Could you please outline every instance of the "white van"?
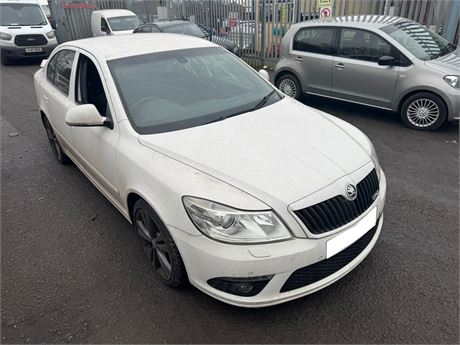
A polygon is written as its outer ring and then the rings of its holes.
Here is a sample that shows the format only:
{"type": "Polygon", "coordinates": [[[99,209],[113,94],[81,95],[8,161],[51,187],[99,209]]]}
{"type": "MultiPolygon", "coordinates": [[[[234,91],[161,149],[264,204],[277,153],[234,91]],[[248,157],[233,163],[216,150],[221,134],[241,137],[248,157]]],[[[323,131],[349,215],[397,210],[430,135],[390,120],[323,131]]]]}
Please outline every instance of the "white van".
{"type": "Polygon", "coordinates": [[[44,58],[48,57],[58,43],[56,39],[54,31],[42,9],[38,0],[0,0],[0,40],[1,58],[2,64],[7,65],[12,59],[27,58],[35,58],[39,57],[44,58]]]}
{"type": "Polygon", "coordinates": [[[91,28],[93,36],[102,36],[114,34],[114,35],[123,34],[130,34],[139,25],[143,23],[136,14],[128,10],[120,9],[109,9],[107,10],[101,10],[92,12],[91,19],[91,28]]]}

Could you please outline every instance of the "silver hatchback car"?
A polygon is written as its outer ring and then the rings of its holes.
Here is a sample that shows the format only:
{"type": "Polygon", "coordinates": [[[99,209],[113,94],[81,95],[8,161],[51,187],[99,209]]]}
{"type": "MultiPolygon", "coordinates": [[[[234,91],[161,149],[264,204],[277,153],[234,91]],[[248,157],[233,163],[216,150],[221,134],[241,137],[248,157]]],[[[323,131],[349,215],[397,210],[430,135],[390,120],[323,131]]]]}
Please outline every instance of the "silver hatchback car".
{"type": "Polygon", "coordinates": [[[281,57],[275,69],[275,85],[287,95],[298,99],[303,93],[319,95],[399,112],[405,125],[413,129],[426,130],[434,130],[440,127],[444,122],[458,120],[460,116],[460,49],[421,25],[405,18],[385,16],[354,16],[323,20],[314,20],[293,25],[282,40],[281,57]]]}

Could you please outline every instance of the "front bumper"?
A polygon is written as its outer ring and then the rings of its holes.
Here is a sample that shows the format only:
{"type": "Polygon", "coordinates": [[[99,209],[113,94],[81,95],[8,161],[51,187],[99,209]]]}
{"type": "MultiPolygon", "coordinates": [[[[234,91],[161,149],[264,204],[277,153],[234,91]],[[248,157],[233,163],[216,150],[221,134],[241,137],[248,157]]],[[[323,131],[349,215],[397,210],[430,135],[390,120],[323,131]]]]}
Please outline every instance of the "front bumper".
{"type": "Polygon", "coordinates": [[[47,58],[58,44],[56,43],[54,44],[49,44],[45,46],[30,47],[8,46],[0,46],[1,55],[6,57],[10,59],[14,59],[37,58],[47,58]],[[41,48],[41,52],[27,52],[26,49],[29,48],[41,48]]]}
{"type": "Polygon", "coordinates": [[[289,278],[295,271],[325,260],[327,256],[327,242],[335,237],[345,233],[347,229],[329,236],[318,238],[294,238],[287,241],[268,244],[250,245],[235,245],[220,243],[201,235],[195,236],[175,228],[168,227],[182,256],[191,284],[214,298],[233,305],[244,307],[262,307],[278,304],[301,297],[319,290],[333,283],[343,277],[358,265],[370,252],[374,246],[380,234],[383,222],[383,209],[385,201],[386,187],[386,178],[382,171],[380,181],[380,194],[370,208],[361,216],[350,224],[350,228],[364,218],[371,209],[377,208],[378,220],[374,228],[374,234],[359,253],[343,267],[319,280],[308,285],[285,292],[281,292],[289,278]],[[210,286],[208,280],[219,277],[250,278],[270,275],[269,283],[256,296],[240,296],[230,293],[224,292],[210,286]]]}

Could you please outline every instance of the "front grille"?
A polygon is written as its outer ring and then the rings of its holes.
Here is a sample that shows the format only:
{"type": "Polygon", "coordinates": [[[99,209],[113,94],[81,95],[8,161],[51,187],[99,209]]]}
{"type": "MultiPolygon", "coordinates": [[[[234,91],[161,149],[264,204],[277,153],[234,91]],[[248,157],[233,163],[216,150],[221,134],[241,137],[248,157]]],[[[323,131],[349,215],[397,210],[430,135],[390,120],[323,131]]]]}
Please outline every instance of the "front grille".
{"type": "Polygon", "coordinates": [[[47,43],[47,39],[42,35],[35,34],[31,35],[17,35],[15,38],[15,45],[20,46],[39,46],[46,45],[47,43]]]}
{"type": "Polygon", "coordinates": [[[375,169],[357,184],[357,195],[355,200],[351,201],[340,195],[334,197],[322,202],[294,212],[312,234],[322,234],[340,227],[352,221],[357,218],[367,210],[371,206],[374,201],[374,195],[379,191],[379,181],[375,169]]]}
{"type": "Polygon", "coordinates": [[[280,292],[285,292],[304,287],[319,281],[335,273],[344,267],[352,261],[369,245],[377,230],[379,221],[377,221],[377,224],[359,239],[347,248],[330,258],[320,261],[316,263],[299,269],[293,272],[282,287],[280,292]]]}

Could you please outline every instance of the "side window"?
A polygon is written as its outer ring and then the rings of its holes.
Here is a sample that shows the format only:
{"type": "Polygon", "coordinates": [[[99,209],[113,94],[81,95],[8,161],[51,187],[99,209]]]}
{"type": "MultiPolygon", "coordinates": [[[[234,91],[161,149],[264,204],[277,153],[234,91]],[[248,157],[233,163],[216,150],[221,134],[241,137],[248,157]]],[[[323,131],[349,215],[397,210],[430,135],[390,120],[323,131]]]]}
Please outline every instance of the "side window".
{"type": "Polygon", "coordinates": [[[54,55],[48,63],[47,66],[47,71],[46,76],[47,74],[47,79],[49,82],[54,84],[55,70],[55,68],[57,55],[58,54],[54,55]]]}
{"type": "Polygon", "coordinates": [[[73,63],[75,55],[75,51],[69,50],[62,50],[55,54],[50,62],[47,67],[47,77],[48,81],[55,85],[56,87],[66,95],[68,95],[69,91],[70,80],[72,68],[73,63]]]}
{"type": "Polygon", "coordinates": [[[151,29],[151,27],[147,26],[143,26],[145,27],[140,28],[140,32],[148,33],[152,32],[151,29]]]}
{"type": "Polygon", "coordinates": [[[341,28],[340,42],[338,51],[338,55],[349,58],[373,62],[378,62],[379,58],[386,55],[392,55],[392,46],[382,38],[375,34],[364,30],[355,29],[341,28]]]}
{"type": "Polygon", "coordinates": [[[306,28],[302,29],[295,35],[293,43],[293,49],[296,50],[306,52],[322,54],[332,54],[333,52],[334,39],[336,28],[331,28],[326,27],[322,28],[306,28]]]}
{"type": "Polygon", "coordinates": [[[157,27],[151,26],[153,27],[149,27],[151,28],[151,32],[156,32],[154,33],[158,32],[161,32],[159,28],[157,27]]]}
{"type": "Polygon", "coordinates": [[[76,81],[76,101],[80,104],[93,104],[98,110],[101,116],[110,116],[109,108],[107,103],[107,99],[99,73],[92,60],[80,52],[78,63],[76,81]]]}
{"type": "Polygon", "coordinates": [[[110,32],[110,31],[107,21],[106,22],[105,18],[101,18],[101,31],[108,33],[110,32]]]}

